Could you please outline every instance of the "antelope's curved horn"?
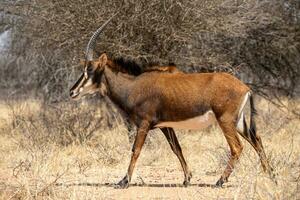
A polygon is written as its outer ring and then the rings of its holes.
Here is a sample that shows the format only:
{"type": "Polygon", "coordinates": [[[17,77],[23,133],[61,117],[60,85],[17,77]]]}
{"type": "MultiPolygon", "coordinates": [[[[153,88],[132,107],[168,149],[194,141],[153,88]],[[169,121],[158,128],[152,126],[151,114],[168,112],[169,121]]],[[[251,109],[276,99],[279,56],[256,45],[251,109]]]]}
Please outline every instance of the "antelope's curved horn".
{"type": "Polygon", "coordinates": [[[115,14],[104,23],[101,27],[96,30],[90,39],[88,43],[86,48],[86,52],[85,54],[86,60],[91,61],[93,60],[93,52],[95,45],[96,40],[105,27],[118,13],[115,14]]]}

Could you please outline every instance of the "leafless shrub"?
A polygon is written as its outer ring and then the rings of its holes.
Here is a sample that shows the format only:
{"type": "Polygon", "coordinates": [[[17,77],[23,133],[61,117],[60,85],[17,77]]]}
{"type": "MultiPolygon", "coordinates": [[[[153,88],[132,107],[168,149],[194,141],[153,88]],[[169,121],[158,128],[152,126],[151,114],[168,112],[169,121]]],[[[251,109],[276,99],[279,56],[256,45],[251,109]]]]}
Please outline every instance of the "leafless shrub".
{"type": "Polygon", "coordinates": [[[95,132],[105,128],[105,120],[104,120],[100,110],[95,106],[91,105],[87,106],[81,106],[81,108],[74,104],[68,105],[69,104],[51,105],[45,105],[37,103],[33,103],[33,105],[18,106],[17,102],[12,102],[10,107],[11,111],[12,124],[11,131],[16,133],[20,133],[28,139],[28,141],[31,141],[33,146],[40,145],[38,146],[43,146],[48,143],[54,143],[65,146],[71,144],[84,144],[94,136],[95,132]],[[28,107],[31,108],[32,111],[28,112],[28,107]]]}
{"type": "Polygon", "coordinates": [[[38,87],[43,89],[51,98],[58,93],[62,99],[66,94],[64,89],[75,76],[70,74],[71,66],[78,62],[78,58],[83,57],[83,51],[92,32],[110,16],[119,11],[118,17],[107,28],[97,47],[99,52],[106,51],[114,55],[128,56],[148,62],[155,60],[161,63],[175,62],[183,71],[227,71],[240,76],[252,86],[254,90],[265,96],[272,94],[276,97],[283,94],[292,97],[298,96],[299,92],[299,45],[299,3],[292,1],[235,1],[231,0],[221,1],[217,0],[213,1],[176,1],[172,0],[164,1],[104,1],[100,3],[96,1],[41,1],[3,1],[4,13],[8,18],[15,15],[18,20],[6,20],[6,26],[14,29],[12,49],[18,55],[27,55],[36,52],[40,55],[37,60],[39,67],[39,82],[38,87]],[[65,77],[64,81],[60,77],[65,77]]]}

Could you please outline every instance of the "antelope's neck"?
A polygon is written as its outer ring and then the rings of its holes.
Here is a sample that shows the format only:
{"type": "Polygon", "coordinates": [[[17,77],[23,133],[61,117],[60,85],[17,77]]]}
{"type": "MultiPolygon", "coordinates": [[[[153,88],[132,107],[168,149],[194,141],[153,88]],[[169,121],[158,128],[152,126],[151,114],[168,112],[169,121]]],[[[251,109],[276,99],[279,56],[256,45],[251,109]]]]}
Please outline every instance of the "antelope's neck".
{"type": "Polygon", "coordinates": [[[117,105],[121,108],[125,110],[129,110],[129,106],[127,102],[129,94],[130,91],[133,85],[134,77],[121,73],[114,73],[109,67],[105,68],[104,75],[106,80],[107,94],[110,99],[117,105]]]}

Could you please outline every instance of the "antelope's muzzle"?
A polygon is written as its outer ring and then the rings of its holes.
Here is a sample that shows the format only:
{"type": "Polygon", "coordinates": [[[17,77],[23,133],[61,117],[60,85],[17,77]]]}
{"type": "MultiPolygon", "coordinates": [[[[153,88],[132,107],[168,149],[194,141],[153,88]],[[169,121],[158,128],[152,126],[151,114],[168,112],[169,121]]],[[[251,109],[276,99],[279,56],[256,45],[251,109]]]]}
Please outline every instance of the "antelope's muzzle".
{"type": "Polygon", "coordinates": [[[81,92],[81,88],[83,84],[84,80],[84,75],[82,74],[80,78],[78,80],[70,90],[70,97],[74,99],[79,96],[80,92],[81,92]]]}

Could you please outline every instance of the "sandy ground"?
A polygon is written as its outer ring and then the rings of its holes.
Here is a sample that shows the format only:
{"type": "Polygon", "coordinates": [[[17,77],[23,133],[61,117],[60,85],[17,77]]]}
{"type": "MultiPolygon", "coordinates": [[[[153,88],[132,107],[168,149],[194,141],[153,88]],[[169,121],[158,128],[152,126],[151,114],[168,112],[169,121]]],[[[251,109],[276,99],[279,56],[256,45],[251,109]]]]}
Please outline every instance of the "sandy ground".
{"type": "Polygon", "coordinates": [[[62,184],[61,187],[67,187],[70,189],[77,190],[78,193],[83,193],[89,191],[96,193],[102,196],[103,199],[206,199],[210,198],[217,199],[231,199],[236,187],[229,183],[222,188],[214,188],[215,176],[205,176],[200,179],[200,176],[195,176],[189,187],[182,187],[182,175],[181,171],[173,169],[173,170],[157,167],[140,167],[137,171],[138,177],[135,177],[131,186],[127,189],[114,189],[112,183],[116,183],[120,178],[120,175],[106,174],[111,178],[97,181],[96,182],[91,179],[80,180],[76,183],[62,184]]]}
{"type": "MultiPolygon", "coordinates": [[[[264,187],[271,188],[273,192],[267,195],[262,192],[262,186],[255,186],[255,180],[247,180],[242,181],[233,176],[230,182],[226,184],[221,188],[215,188],[214,183],[220,175],[215,175],[195,174],[191,182],[191,186],[185,187],[181,184],[183,180],[182,173],[179,169],[175,169],[170,166],[167,168],[148,166],[140,166],[136,171],[130,187],[126,189],[115,189],[113,185],[121,179],[124,173],[117,169],[111,169],[111,172],[104,173],[99,165],[99,170],[94,172],[90,170],[83,176],[73,174],[64,176],[54,183],[50,182],[39,189],[38,183],[38,180],[26,180],[31,182],[30,189],[38,188],[36,195],[44,198],[47,195],[54,199],[248,199],[251,193],[250,197],[258,197],[254,192],[258,188],[258,193],[265,199],[273,199],[277,196],[272,189],[279,188],[266,178],[260,177],[264,183],[264,187]]],[[[20,190],[15,190],[21,187],[16,184],[17,180],[13,181],[15,179],[9,175],[6,183],[1,183],[3,189],[7,196],[18,198],[20,194],[20,190]]],[[[53,177],[48,180],[56,179],[53,177]]],[[[207,172],[207,169],[202,170],[207,172]]],[[[42,186],[42,179],[40,183],[42,186]]]]}
{"type": "MultiPolygon", "coordinates": [[[[6,106],[0,104],[1,121],[0,148],[0,199],[300,199],[300,146],[299,121],[295,120],[276,127],[276,131],[270,128],[268,123],[260,123],[263,142],[269,159],[274,168],[277,175],[278,186],[262,171],[258,157],[248,143],[243,142],[245,147],[239,162],[229,180],[222,188],[213,187],[227,164],[228,146],[219,128],[215,126],[203,131],[189,132],[178,131],[177,135],[182,146],[183,152],[193,176],[190,187],[182,187],[183,175],[179,161],[172,152],[161,132],[157,130],[150,133],[137,164],[130,187],[126,189],[115,189],[114,185],[125,175],[129,161],[131,150],[131,145],[128,140],[125,129],[118,127],[112,130],[103,132],[99,130],[92,143],[81,145],[71,145],[63,147],[54,143],[46,144],[35,144],[30,139],[35,132],[29,132],[30,137],[26,137],[26,130],[42,131],[38,128],[28,129],[19,122],[14,127],[12,123],[11,110],[6,106]]],[[[29,104],[19,107],[24,115],[23,108],[28,110],[29,104]]],[[[38,106],[34,105],[30,112],[38,110],[38,106]]],[[[261,113],[261,121],[268,114],[261,113]]],[[[21,120],[26,121],[24,116],[21,120]]]]}

